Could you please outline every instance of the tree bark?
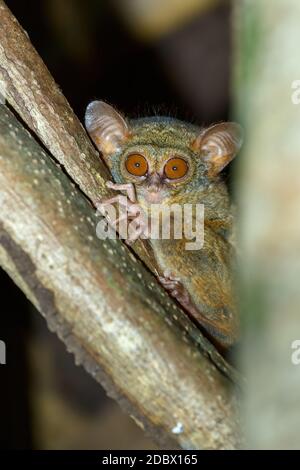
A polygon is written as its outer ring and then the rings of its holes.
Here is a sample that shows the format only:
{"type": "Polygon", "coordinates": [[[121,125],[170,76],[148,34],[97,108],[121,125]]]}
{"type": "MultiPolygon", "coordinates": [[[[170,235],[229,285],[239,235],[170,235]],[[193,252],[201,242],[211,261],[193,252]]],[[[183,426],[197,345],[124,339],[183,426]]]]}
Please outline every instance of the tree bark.
{"type": "MultiPolygon", "coordinates": [[[[229,366],[157,282],[154,276],[136,256],[119,240],[99,240],[96,236],[97,219],[92,204],[106,194],[105,179],[107,172],[82,127],[25,34],[4,3],[0,0],[0,90],[30,129],[43,143],[50,152],[45,151],[4,105],[0,107],[0,263],[46,319],[50,328],[56,332],[76,358],[137,421],[145,429],[162,442],[184,448],[236,448],[239,444],[236,413],[238,401],[232,383],[239,380],[237,372],[229,366]],[[67,175],[51,157],[63,165],[67,175]]],[[[151,259],[141,244],[136,251],[152,270],[151,259]]]]}
{"type": "MultiPolygon", "coordinates": [[[[0,94],[7,99],[14,109],[27,125],[43,143],[55,159],[61,164],[83,192],[91,201],[95,205],[103,198],[114,195],[105,185],[106,181],[111,178],[107,168],[99,156],[99,154],[92,144],[79,120],[76,116],[39,55],[32,45],[27,34],[20,25],[2,0],[0,0],[0,16],[1,20],[0,37],[0,94]]],[[[157,271],[149,244],[145,241],[137,240],[132,248],[153,272],[157,271]]]]}
{"type": "Polygon", "coordinates": [[[147,429],[155,428],[154,434],[168,443],[171,439],[179,446],[185,448],[234,448],[237,444],[235,410],[237,404],[229,382],[206,357],[201,354],[176,327],[177,308],[172,305],[165,291],[155,283],[155,279],[119,240],[100,241],[95,235],[97,219],[90,205],[76,188],[22,127],[5,107],[0,106],[0,240],[1,244],[0,257],[1,264],[46,318],[50,328],[56,332],[74,354],[78,363],[83,363],[90,373],[101,382],[115,399],[147,429]],[[172,431],[176,427],[183,431],[178,434],[172,431]]]}

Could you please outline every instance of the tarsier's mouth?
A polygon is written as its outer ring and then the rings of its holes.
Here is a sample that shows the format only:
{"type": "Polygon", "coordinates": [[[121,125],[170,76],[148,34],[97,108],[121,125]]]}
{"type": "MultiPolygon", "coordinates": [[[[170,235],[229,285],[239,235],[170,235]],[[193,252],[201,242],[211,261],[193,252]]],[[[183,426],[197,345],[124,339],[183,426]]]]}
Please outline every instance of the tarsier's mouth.
{"type": "Polygon", "coordinates": [[[161,191],[146,191],[145,194],[145,198],[148,203],[154,204],[162,202],[164,196],[161,191]]]}
{"type": "Polygon", "coordinates": [[[143,188],[140,194],[142,198],[148,204],[159,204],[168,205],[170,192],[168,186],[164,185],[157,188],[158,187],[152,188],[154,187],[143,188]]]}

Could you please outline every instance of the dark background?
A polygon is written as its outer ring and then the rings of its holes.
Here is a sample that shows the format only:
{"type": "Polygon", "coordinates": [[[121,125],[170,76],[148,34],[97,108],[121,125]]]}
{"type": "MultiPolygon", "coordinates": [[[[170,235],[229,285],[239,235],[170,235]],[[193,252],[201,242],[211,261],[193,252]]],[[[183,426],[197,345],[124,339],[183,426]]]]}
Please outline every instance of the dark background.
{"type": "MultiPolygon", "coordinates": [[[[202,125],[228,118],[230,53],[230,9],[227,2],[220,2],[217,6],[181,22],[171,29],[147,41],[130,29],[119,13],[117,1],[47,0],[6,0],[7,4],[29,35],[34,45],[81,120],[87,105],[92,99],[104,99],[131,117],[155,114],[167,114],[202,125]]],[[[155,448],[154,444],[150,442],[128,417],[124,415],[85,371],[75,366],[73,360],[56,337],[47,330],[43,320],[5,273],[0,270],[1,313],[0,326],[0,339],[7,343],[7,364],[0,367],[0,448],[121,448],[155,448]]]]}

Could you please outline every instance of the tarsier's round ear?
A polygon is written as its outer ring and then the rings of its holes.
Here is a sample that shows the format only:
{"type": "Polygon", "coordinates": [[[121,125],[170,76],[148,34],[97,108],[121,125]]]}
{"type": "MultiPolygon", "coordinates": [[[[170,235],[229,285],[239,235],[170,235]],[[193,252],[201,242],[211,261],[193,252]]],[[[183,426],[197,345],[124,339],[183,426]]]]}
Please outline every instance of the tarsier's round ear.
{"type": "Polygon", "coordinates": [[[128,125],[123,117],[110,105],[102,101],[93,101],[87,107],[85,115],[85,125],[89,134],[96,146],[102,153],[105,158],[116,152],[126,139],[129,133],[128,125]]]}
{"type": "Polygon", "coordinates": [[[202,131],[193,143],[193,149],[199,151],[201,159],[208,165],[208,170],[210,175],[214,176],[221,172],[226,165],[233,159],[241,147],[243,139],[243,132],[241,127],[239,124],[232,122],[225,122],[216,124],[202,131]]]}

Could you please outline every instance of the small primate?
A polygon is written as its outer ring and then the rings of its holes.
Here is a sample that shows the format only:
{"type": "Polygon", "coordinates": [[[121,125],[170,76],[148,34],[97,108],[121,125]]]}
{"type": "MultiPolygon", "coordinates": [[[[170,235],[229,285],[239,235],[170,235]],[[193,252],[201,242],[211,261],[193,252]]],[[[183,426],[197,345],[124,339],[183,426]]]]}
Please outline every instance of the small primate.
{"type": "MultiPolygon", "coordinates": [[[[166,117],[155,117],[132,120],[127,120],[112,107],[101,101],[93,101],[87,108],[85,120],[86,127],[94,143],[101,153],[111,172],[114,182],[108,182],[109,187],[127,193],[128,211],[130,215],[130,207],[137,204],[146,215],[153,204],[171,204],[204,204],[204,244],[200,250],[185,250],[186,239],[149,239],[160,271],[159,280],[172,296],[180,303],[190,316],[206,333],[221,350],[226,350],[237,341],[239,333],[239,321],[233,286],[233,267],[235,259],[235,249],[233,241],[233,213],[226,186],[220,176],[221,171],[236,155],[242,145],[242,131],[238,124],[231,122],[223,122],[204,129],[178,120],[166,117]]],[[[137,235],[143,236],[143,225],[137,235]]],[[[118,198],[113,198],[108,201],[112,202],[118,198]]]]}

